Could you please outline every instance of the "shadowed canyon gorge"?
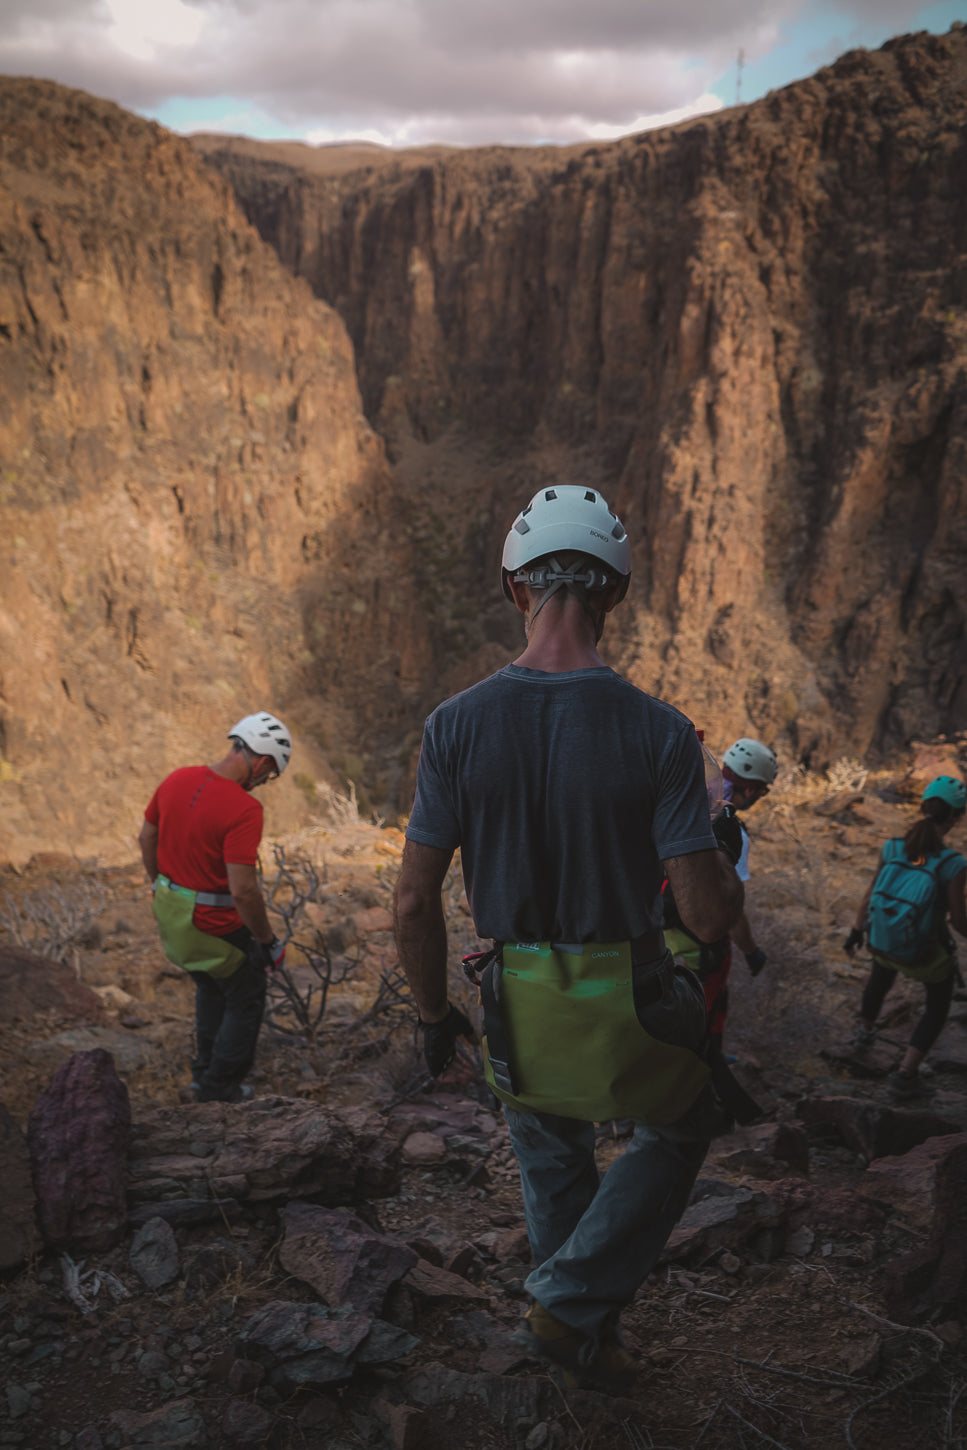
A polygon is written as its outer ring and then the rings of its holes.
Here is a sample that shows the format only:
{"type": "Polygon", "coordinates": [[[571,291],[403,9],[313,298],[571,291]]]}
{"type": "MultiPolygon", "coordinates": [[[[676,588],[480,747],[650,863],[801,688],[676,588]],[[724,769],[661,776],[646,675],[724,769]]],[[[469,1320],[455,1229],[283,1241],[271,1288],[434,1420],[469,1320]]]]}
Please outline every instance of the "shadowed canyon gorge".
{"type": "Polygon", "coordinates": [[[610,661],[636,683],[681,705],[720,748],[742,731],[768,738],[788,761],[890,753],[912,737],[962,728],[967,700],[967,500],[967,30],[900,38],[745,107],[612,143],[559,148],[397,152],[175,137],[104,102],[37,80],[0,81],[0,861],[54,848],[127,859],[141,808],[162,771],[207,754],[230,718],[265,704],[291,722],[300,754],[269,808],[270,829],[293,826],[310,810],[315,783],[352,781],[381,813],[405,811],[423,715],[437,700],[513,657],[520,628],[496,587],[501,541],[515,510],[537,487],[557,481],[598,485],[629,527],[634,553],[633,589],[604,637],[610,661]]]}

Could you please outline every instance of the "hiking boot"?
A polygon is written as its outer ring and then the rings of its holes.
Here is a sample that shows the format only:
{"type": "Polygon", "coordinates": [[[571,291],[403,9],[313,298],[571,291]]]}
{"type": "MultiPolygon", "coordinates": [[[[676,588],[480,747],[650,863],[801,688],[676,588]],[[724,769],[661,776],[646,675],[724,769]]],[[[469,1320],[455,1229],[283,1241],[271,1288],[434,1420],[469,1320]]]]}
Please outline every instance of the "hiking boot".
{"type": "Polygon", "coordinates": [[[852,1040],[852,1046],[857,1049],[862,1049],[870,1046],[876,1041],[876,1033],[875,1029],[869,1029],[861,1025],[857,1029],[852,1040]]]}
{"type": "Polygon", "coordinates": [[[896,1100],[904,1100],[916,1097],[929,1095],[934,1089],[925,1086],[921,1081],[918,1073],[907,1074],[898,1070],[889,1074],[887,1084],[889,1095],[896,1100]]]}
{"type": "Polygon", "coordinates": [[[520,1328],[511,1336],[513,1342],[527,1350],[532,1356],[558,1365],[565,1371],[567,1383],[575,1387],[597,1388],[610,1393],[624,1393],[633,1386],[637,1368],[632,1358],[616,1338],[603,1342],[595,1353],[591,1353],[589,1336],[559,1320],[536,1301],[527,1310],[520,1328]]]}

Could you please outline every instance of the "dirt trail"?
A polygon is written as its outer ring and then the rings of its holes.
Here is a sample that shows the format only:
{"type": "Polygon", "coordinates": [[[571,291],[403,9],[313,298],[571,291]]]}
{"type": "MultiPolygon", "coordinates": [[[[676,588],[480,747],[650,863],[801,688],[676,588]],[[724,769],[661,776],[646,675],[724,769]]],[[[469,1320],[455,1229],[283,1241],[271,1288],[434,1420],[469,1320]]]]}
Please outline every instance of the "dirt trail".
{"type": "MultiPolygon", "coordinates": [[[[924,1228],[903,1212],[863,1214],[853,1193],[867,1165],[839,1140],[811,1133],[809,1180],[789,1179],[822,1200],[825,1226],[797,1231],[777,1258],[760,1234],[737,1251],[717,1249],[664,1262],[624,1317],[628,1341],[642,1366],[635,1395],[622,1402],[554,1390],[555,1404],[501,1425],[492,1385],[481,1405],[460,1375],[479,1376],[488,1334],[513,1328],[521,1312],[526,1265],[511,1252],[495,1259],[490,1236],[521,1230],[520,1184],[497,1117],[483,1167],[458,1155],[405,1167],[400,1193],[366,1208],[382,1231],[403,1236],[432,1218],[449,1239],[475,1246],[476,1282],[492,1296],[489,1312],[443,1303],[422,1304],[411,1327],[421,1342],[404,1371],[360,1372],[339,1395],[286,1397],[232,1380],[233,1348],[241,1325],[269,1299],[305,1300],[307,1290],[278,1264],[278,1211],[248,1212],[242,1222],[179,1232],[182,1261],[203,1266],[168,1292],[148,1291],[131,1272],[127,1243],[97,1262],[129,1287],[130,1297],[82,1318],[62,1299],[60,1266],[50,1256],[6,1283],[0,1296],[0,1354],[9,1382],[24,1395],[0,1422],[0,1444],[42,1449],[70,1445],[86,1426],[105,1428],[118,1405],[145,1412],[192,1403],[206,1438],[181,1440],[185,1445],[360,1446],[549,1446],[786,1447],[958,1446],[964,1444],[967,1370],[961,1315],[912,1330],[884,1322],[883,1265],[924,1240],[924,1228]],[[426,1400],[407,1434],[387,1428],[382,1402],[413,1396],[416,1370],[426,1400]],[[228,1411],[240,1399],[264,1431],[262,1441],[240,1439],[228,1411]]],[[[744,1082],[777,1121],[792,1123],[801,1098],[836,1093],[884,1104],[886,1051],[869,1077],[855,1077],[835,1054],[850,1037],[866,968],[845,958],[840,947],[885,836],[904,831],[916,807],[898,796],[898,771],[865,780],[860,801],[823,815],[840,782],[790,776],[748,816],[753,845],[748,910],[769,965],[756,980],[736,961],[726,1042],[744,1082]]],[[[74,1049],[106,1044],[130,1090],[134,1117],[184,1094],[191,1048],[192,985],[160,954],[140,867],[99,875],[109,900],[60,969],[9,992],[0,1100],[21,1125],[58,1064],[74,1049]]],[[[403,838],[397,830],[367,825],[350,811],[276,844],[314,860],[323,884],[310,913],[341,963],[359,958],[343,984],[333,988],[316,1042],[304,1044],[283,1020],[261,1036],[255,1091],[336,1104],[385,1104],[405,1096],[421,1073],[409,1015],[393,1006],[358,1025],[395,969],[388,908],[403,838]]],[[[934,1103],[967,1121],[967,997],[960,992],[935,1056],[934,1103]]],[[[0,882],[8,907],[52,888],[80,890],[84,875],[49,857],[0,882]]],[[[701,1178],[761,1189],[756,1169],[736,1170],[733,1139],[716,1139],[701,1178]]],[[[899,1050],[919,1009],[919,988],[900,985],[889,1000],[884,1039],[899,1050]]],[[[456,872],[446,887],[454,960],[475,941],[456,872]]],[[[465,1063],[436,1095],[459,1101],[479,1094],[465,1063]]],[[[603,1137],[603,1167],[623,1146],[603,1137]]],[[[455,974],[452,993],[470,1007],[468,989],[455,974]]],[[[520,1371],[498,1378],[522,1393],[520,1371]]]]}

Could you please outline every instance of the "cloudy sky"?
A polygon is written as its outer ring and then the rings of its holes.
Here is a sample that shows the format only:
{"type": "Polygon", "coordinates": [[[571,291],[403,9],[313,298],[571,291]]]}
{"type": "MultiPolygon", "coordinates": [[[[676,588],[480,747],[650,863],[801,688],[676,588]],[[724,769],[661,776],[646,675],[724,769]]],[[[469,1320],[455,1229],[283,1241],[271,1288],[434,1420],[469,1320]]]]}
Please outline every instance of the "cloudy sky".
{"type": "Polygon", "coordinates": [[[925,5],[914,0],[0,0],[0,73],[38,75],[90,91],[182,132],[216,130],[262,137],[296,137],[315,143],[358,137],[395,145],[562,142],[611,137],[736,103],[740,53],[742,101],[811,73],[849,48],[878,46],[890,36],[922,28],[943,33],[954,20],[967,20],[967,0],[945,0],[925,5]]]}

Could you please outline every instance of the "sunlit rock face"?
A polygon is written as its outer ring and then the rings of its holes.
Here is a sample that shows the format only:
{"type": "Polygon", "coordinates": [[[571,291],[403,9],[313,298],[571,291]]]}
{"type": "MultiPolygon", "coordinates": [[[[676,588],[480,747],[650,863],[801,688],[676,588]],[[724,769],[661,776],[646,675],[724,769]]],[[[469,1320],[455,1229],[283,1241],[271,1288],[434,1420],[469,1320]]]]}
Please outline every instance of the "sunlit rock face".
{"type": "Polygon", "coordinates": [[[342,315],[353,342],[366,415],[382,433],[411,496],[425,483],[452,536],[441,565],[458,601],[475,591],[480,608],[459,630],[448,614],[455,652],[478,658],[512,640],[513,623],[492,599],[501,535],[528,490],[559,480],[599,485],[626,521],[634,544],[635,583],[609,630],[615,662],[637,682],[676,701],[708,727],[714,743],[748,730],[815,764],[838,753],[890,749],[911,736],[962,724],[967,697],[965,637],[967,265],[963,250],[967,209],[967,30],[902,38],[873,53],[853,52],[814,77],[745,107],[616,143],[558,149],[381,153],[371,148],[284,148],[197,137],[199,149],[227,177],[262,236],[342,315]]]}
{"type": "Polygon", "coordinates": [[[291,771],[266,797],[270,824],[281,827],[305,816],[314,778],[342,781],[327,760],[339,740],[359,741],[378,719],[410,718],[414,690],[427,673],[415,633],[396,624],[412,615],[408,545],[396,517],[385,449],[362,415],[351,342],[339,317],[285,270],[242,216],[228,187],[201,164],[189,144],[104,102],[41,81],[0,81],[0,794],[0,862],[51,847],[85,856],[130,857],[145,803],[161,774],[178,764],[221,757],[226,730],[244,713],[267,706],[287,719],[298,743],[291,771]],[[378,699],[367,686],[374,666],[380,670],[378,699]],[[356,562],[364,547],[373,557],[367,569],[356,562]]]}

